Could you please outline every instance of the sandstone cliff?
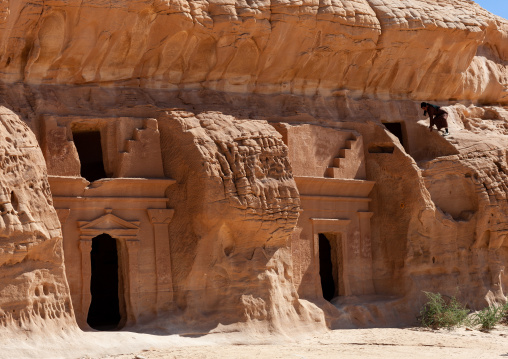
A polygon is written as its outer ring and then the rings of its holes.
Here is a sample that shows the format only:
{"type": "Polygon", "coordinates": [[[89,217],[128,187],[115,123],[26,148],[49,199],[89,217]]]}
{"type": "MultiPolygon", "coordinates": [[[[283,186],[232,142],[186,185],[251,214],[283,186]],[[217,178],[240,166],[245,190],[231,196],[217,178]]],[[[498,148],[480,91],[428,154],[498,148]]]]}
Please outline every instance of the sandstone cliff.
{"type": "Polygon", "coordinates": [[[401,98],[443,100],[455,99],[508,104],[506,69],[508,22],[493,16],[474,3],[466,0],[426,1],[363,0],[327,2],[307,1],[292,2],[192,1],[139,0],[105,1],[2,1],[0,52],[0,69],[4,82],[22,81],[27,84],[57,84],[68,85],[120,83],[125,86],[174,90],[207,89],[226,92],[267,94],[280,93],[309,96],[340,96],[342,90],[349,90],[354,97],[373,96],[385,99],[401,98]]]}
{"type": "MultiPolygon", "coordinates": [[[[121,239],[131,247],[125,271],[137,272],[124,284],[127,298],[144,316],[130,313],[130,322],[156,315],[162,323],[209,331],[220,324],[261,323],[272,330],[285,331],[295,322],[321,329],[325,320],[315,304],[324,311],[328,327],[395,325],[413,323],[422,299],[422,289],[458,296],[475,309],[494,301],[505,301],[507,246],[507,191],[508,21],[491,15],[469,0],[364,0],[325,2],[269,2],[132,0],[116,1],[0,1],[0,101],[25,121],[42,144],[48,140],[47,128],[59,130],[53,140],[67,150],[73,178],[50,172],[60,182],[79,183],[83,190],[110,196],[88,221],[103,218],[97,233],[111,229],[113,219],[136,235],[121,239]],[[89,183],[76,174],[80,160],[72,136],[75,128],[102,131],[122,145],[101,144],[117,158],[135,157],[127,148],[136,148],[137,153],[161,151],[155,177],[175,180],[160,199],[148,188],[115,187],[113,182],[89,183]],[[337,280],[336,297],[325,302],[320,284],[318,238],[320,234],[344,246],[342,269],[349,264],[347,280],[337,280]],[[159,221],[112,206],[113,198],[146,193],[167,210],[159,221]],[[429,131],[419,106],[420,100],[437,101],[449,112],[450,138],[429,131]],[[173,301],[159,313],[149,301],[157,295],[136,290],[158,286],[150,265],[166,274],[166,297],[173,301]],[[164,229],[165,263],[137,262],[137,258],[158,258],[147,229],[139,226],[140,220],[164,229]],[[389,124],[396,124],[394,135],[389,124]]],[[[62,315],[72,322],[55,214],[45,203],[35,206],[49,221],[33,241],[52,243],[50,252],[38,252],[47,245],[28,245],[7,233],[11,257],[43,260],[56,290],[62,315]]],[[[25,290],[23,304],[8,295],[0,308],[31,307],[34,296],[25,290]]],[[[141,177],[149,163],[125,163],[106,166],[127,166],[134,173],[110,177],[141,177]]],[[[83,298],[89,296],[83,276],[73,274],[71,287],[83,298]]],[[[76,233],[84,212],[78,212],[69,227],[76,233]]],[[[42,282],[30,266],[25,277],[42,282]]],[[[8,191],[6,203],[23,203],[8,191]]],[[[20,142],[28,128],[11,137],[20,142]]],[[[69,246],[78,251],[79,234],[69,246]]],[[[35,163],[42,168],[42,159],[37,151],[35,163]]],[[[50,195],[24,197],[41,201],[50,195]]],[[[46,158],[46,162],[60,165],[57,158],[46,158]]],[[[51,298],[49,284],[41,291],[51,298]]],[[[83,251],[79,264],[90,255],[83,251]]]]}

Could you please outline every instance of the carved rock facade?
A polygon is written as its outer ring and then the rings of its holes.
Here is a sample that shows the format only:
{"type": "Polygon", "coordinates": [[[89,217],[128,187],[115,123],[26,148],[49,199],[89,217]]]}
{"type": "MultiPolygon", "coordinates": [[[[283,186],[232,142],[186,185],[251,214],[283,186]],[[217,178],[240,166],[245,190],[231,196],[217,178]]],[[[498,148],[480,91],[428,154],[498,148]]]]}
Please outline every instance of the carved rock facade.
{"type": "Polygon", "coordinates": [[[287,153],[287,148],[281,139],[281,135],[265,122],[236,119],[219,113],[202,113],[198,115],[185,112],[170,112],[160,121],[163,140],[163,155],[168,172],[178,183],[168,189],[169,204],[175,209],[175,219],[180,225],[170,227],[170,236],[180,239],[172,243],[172,253],[177,259],[175,266],[176,303],[184,309],[182,319],[186,323],[214,328],[219,324],[247,323],[254,326],[256,322],[272,323],[272,330],[285,331],[288,324],[311,316],[318,326],[325,323],[317,309],[300,302],[293,284],[291,258],[288,240],[297,222],[300,210],[300,199],[287,153]]]}
{"type": "Polygon", "coordinates": [[[0,196],[5,235],[0,254],[8,283],[22,283],[24,303],[12,292],[2,292],[1,314],[5,323],[23,322],[25,317],[61,317],[73,323],[72,305],[80,328],[104,329],[153,323],[175,331],[238,330],[260,325],[270,330],[284,331],[302,324],[311,329],[412,323],[421,303],[422,289],[457,296],[477,310],[488,302],[505,302],[507,247],[507,147],[508,24],[467,0],[432,1],[358,0],[321,4],[160,1],[24,1],[0,1],[0,98],[13,112],[5,110],[4,192],[0,196]],[[418,105],[420,101],[438,101],[449,113],[450,138],[429,131],[418,105]],[[36,133],[47,167],[52,196],[43,174],[44,164],[28,126],[36,133]],[[27,161],[33,161],[40,171],[31,175],[27,161]],[[33,263],[42,266],[34,272],[20,263],[33,263]],[[65,275],[59,240],[63,236],[65,275]],[[115,313],[107,322],[101,321],[104,312],[115,313]]]}

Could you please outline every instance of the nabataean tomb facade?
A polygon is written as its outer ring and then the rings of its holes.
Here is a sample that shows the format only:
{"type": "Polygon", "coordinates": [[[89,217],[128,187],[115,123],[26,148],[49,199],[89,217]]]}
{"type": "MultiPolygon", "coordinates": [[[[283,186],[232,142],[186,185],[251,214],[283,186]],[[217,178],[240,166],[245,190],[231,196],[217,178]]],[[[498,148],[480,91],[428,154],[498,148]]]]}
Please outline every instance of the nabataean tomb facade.
{"type": "Polygon", "coordinates": [[[412,324],[422,303],[422,290],[455,295],[472,308],[506,300],[508,248],[508,23],[467,0],[343,0],[331,3],[152,0],[80,1],[68,0],[0,1],[0,160],[2,191],[0,195],[0,321],[5,331],[38,330],[54,322],[59,327],[103,330],[141,327],[155,323],[168,333],[246,330],[256,326],[274,332],[412,324]],[[430,131],[419,102],[439,103],[449,114],[450,137],[430,131]]]}

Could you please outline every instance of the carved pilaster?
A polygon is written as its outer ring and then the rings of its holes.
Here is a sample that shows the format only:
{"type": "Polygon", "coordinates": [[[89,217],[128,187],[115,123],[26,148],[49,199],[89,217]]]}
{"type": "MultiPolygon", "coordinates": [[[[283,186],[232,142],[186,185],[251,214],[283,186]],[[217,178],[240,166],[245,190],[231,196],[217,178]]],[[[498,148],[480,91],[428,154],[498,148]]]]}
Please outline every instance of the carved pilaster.
{"type": "Polygon", "coordinates": [[[79,247],[81,254],[81,272],[82,276],[81,291],[81,308],[77,308],[76,313],[81,317],[78,319],[82,324],[86,323],[86,320],[91,300],[90,284],[91,280],[91,259],[90,255],[92,248],[92,241],[87,239],[81,239],[79,243],[79,247]]]}
{"type": "Polygon", "coordinates": [[[129,295],[131,310],[127,312],[129,324],[135,324],[139,312],[138,308],[139,304],[139,272],[138,255],[140,240],[132,240],[130,239],[125,241],[126,247],[127,249],[129,278],[128,282],[129,288],[129,295]]]}
{"type": "Polygon", "coordinates": [[[171,266],[171,259],[168,226],[171,221],[174,214],[174,209],[148,209],[147,211],[154,230],[154,242],[156,266],[157,292],[157,304],[156,306],[158,311],[167,309],[173,298],[173,288],[171,266]]]}

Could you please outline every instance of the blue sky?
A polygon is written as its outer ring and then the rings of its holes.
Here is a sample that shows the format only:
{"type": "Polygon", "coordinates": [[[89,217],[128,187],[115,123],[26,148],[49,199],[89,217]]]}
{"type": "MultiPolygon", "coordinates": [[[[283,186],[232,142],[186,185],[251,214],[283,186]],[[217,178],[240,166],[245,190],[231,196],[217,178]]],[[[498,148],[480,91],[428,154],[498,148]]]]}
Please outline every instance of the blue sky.
{"type": "Polygon", "coordinates": [[[492,13],[493,13],[506,19],[508,19],[508,1],[506,0],[474,0],[475,2],[484,8],[492,13]]]}

